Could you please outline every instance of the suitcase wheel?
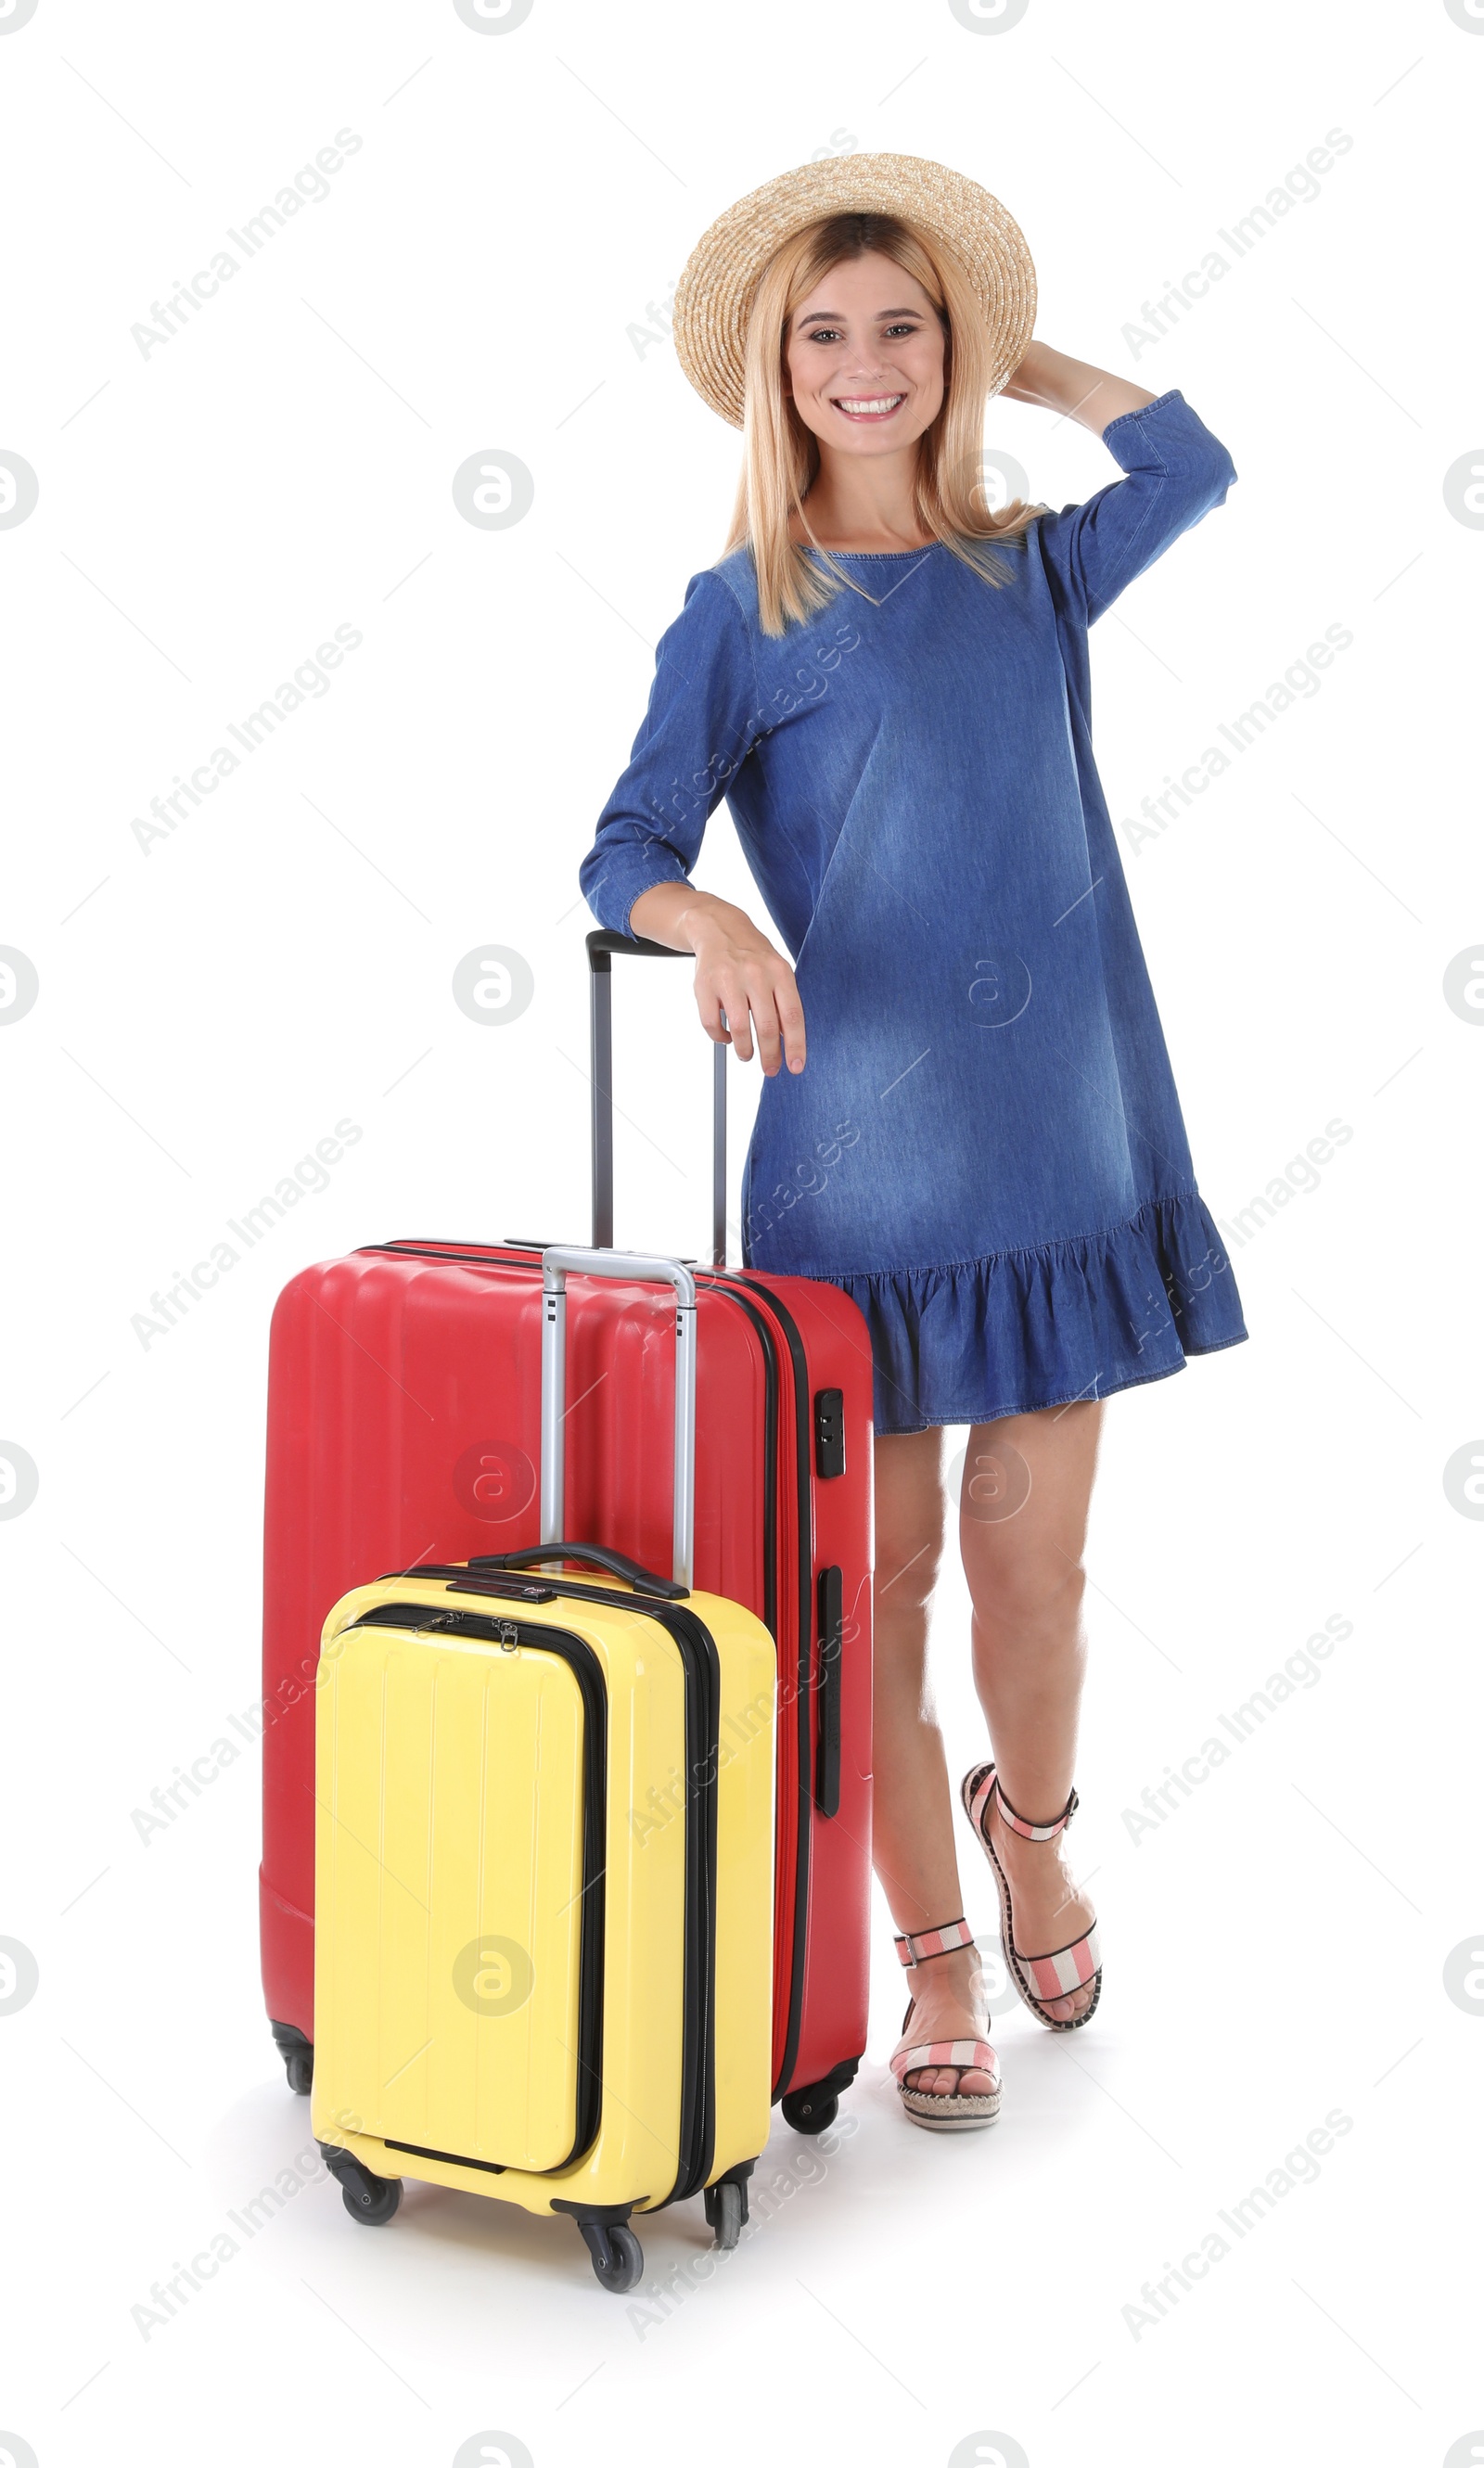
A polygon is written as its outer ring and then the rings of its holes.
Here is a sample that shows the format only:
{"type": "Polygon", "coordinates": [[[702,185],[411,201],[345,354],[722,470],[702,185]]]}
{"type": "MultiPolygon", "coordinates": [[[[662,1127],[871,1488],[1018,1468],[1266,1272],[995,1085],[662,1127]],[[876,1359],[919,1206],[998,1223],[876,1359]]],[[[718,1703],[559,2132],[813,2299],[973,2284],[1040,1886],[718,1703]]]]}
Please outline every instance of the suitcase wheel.
{"type": "Polygon", "coordinates": [[[714,2231],[714,2245],[719,2251],[731,2251],[737,2247],[747,2213],[746,2192],[743,2184],[735,2181],[725,2180],[705,2190],[704,2205],[707,2219],[714,2231]]]}
{"type": "Polygon", "coordinates": [[[341,2184],[344,2205],[352,2216],[363,2225],[383,2225],[390,2221],[400,2205],[403,2186],[400,2179],[382,2179],[354,2161],[342,2162],[335,2172],[341,2184]]]}
{"type": "Polygon", "coordinates": [[[822,2134],[833,2124],[838,2113],[838,2095],[825,2084],[804,2087],[785,2094],[781,2103],[784,2118],[791,2128],[802,2135],[812,2137],[822,2134]]]}
{"type": "Polygon", "coordinates": [[[312,2088],[313,2048],[310,2040],[295,2026],[275,2022],[269,2024],[274,2042],[284,2061],[288,2087],[295,2093],[308,2094],[312,2088]]]}
{"type": "Polygon", "coordinates": [[[636,2235],[626,2224],[578,2219],[579,2229],[589,2251],[595,2274],[602,2285],[615,2294],[625,2294],[639,2282],[644,2267],[642,2248],[636,2235]]]}

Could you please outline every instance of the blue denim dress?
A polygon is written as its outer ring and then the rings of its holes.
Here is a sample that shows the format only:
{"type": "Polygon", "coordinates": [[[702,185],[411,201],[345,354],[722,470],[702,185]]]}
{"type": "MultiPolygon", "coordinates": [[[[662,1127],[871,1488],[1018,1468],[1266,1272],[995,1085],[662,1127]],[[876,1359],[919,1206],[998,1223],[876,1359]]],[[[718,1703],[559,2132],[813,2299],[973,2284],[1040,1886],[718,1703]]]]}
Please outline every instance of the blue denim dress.
{"type": "Polygon", "coordinates": [[[833,1282],[856,1300],[872,1336],[876,1429],[896,1434],[1097,1398],[1162,1376],[1246,1336],[1233,1272],[1194,1177],[1176,1089],[1090,743],[1087,628],[1135,577],[1224,495],[1236,474],[1229,455],[1176,390],[1108,424],[1103,438],[1126,475],[995,550],[1008,580],[993,588],[946,548],[839,558],[851,580],[823,611],[776,639],[762,633],[748,548],[691,577],[681,611],[660,640],[649,710],[579,873],[585,899],[604,926],[627,932],[632,902],[656,882],[686,880],[723,793],[763,902],[794,965],[810,1040],[805,1071],[765,1079],[742,1189],[744,1265],[833,1282]]]}

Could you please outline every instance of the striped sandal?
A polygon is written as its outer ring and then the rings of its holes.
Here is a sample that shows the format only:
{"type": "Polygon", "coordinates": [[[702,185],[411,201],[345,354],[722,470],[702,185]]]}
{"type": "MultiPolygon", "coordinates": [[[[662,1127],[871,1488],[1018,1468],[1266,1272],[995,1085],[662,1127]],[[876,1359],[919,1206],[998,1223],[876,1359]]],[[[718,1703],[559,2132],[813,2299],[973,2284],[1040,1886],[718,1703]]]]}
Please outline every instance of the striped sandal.
{"type": "MultiPolygon", "coordinates": [[[[909,2001],[902,2026],[902,2038],[889,2062],[906,2114],[914,2123],[933,2131],[961,2131],[982,2129],[996,2118],[1000,2103],[1000,2080],[995,2051],[987,2040],[975,2039],[911,2045],[908,2037],[916,2001],[909,2001]],[[933,2093],[909,2087],[905,2075],[923,2069],[947,2067],[988,2073],[994,2084],[992,2093],[933,2093]]],[[[914,1969],[924,1961],[973,1945],[973,1934],[962,1917],[949,1925],[914,1934],[898,1934],[894,1944],[904,1968],[914,1969]]]]}
{"type": "Polygon", "coordinates": [[[1013,1810],[1005,1796],[993,1762],[973,1767],[963,1780],[960,1794],[970,1820],[993,1870],[1000,1902],[1003,1944],[1009,1972],[1025,2005],[1050,2029],[1062,2032],[1080,2027],[1091,2019],[1100,1998],[1102,1971],[1097,1921],[1083,1935],[1055,1952],[1034,1956],[1023,1955],[1016,1946],[1010,1884],[988,1833],[991,1802],[997,1796],[999,1811],[1007,1826],[1028,1840],[1048,1841],[1063,1831],[1080,1801],[1074,1788],[1061,1815],[1049,1823],[1032,1824],[1013,1810]],[[1045,2003],[1062,1999],[1088,1985],[1092,1992],[1087,2007],[1076,2017],[1057,2019],[1045,2010],[1045,2003]]]}

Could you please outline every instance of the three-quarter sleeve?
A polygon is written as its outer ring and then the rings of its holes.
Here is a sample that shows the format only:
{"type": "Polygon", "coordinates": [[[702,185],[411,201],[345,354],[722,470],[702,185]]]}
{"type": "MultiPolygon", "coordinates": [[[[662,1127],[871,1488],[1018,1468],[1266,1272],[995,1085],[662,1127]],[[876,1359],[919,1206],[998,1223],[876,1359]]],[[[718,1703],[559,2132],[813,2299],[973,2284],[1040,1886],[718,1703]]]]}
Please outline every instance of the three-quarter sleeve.
{"type": "Polygon", "coordinates": [[[1083,503],[1041,517],[1038,527],[1043,558],[1071,615],[1089,626],[1176,537],[1221,502],[1237,474],[1230,455],[1176,389],[1109,423],[1102,437],[1126,476],[1106,486],[1083,503]]]}
{"type": "Polygon", "coordinates": [[[660,638],[649,705],[626,766],[599,817],[594,841],[578,870],[582,890],[595,917],[608,930],[628,932],[629,912],[640,895],[660,881],[687,880],[698,855],[706,822],[764,729],[754,666],[742,609],[727,583],[709,568],[691,577],[681,611],[660,638]]]}

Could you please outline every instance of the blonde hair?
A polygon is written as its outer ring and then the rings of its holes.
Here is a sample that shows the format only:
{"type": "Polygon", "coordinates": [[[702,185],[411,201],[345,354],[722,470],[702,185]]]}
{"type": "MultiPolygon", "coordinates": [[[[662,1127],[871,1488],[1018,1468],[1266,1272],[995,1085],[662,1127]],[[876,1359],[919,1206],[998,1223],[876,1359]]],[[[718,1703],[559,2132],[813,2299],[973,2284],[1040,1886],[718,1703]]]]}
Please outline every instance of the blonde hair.
{"type": "Polygon", "coordinates": [[[938,315],[945,336],[945,400],[919,441],[912,508],[918,524],[994,587],[1010,579],[1002,561],[983,543],[1016,541],[1044,507],[1016,498],[996,514],[985,502],[983,489],[983,418],[991,381],[988,330],[975,295],[955,263],[914,224],[897,216],[846,212],[818,218],[779,246],[763,270],[750,310],[744,359],[744,460],[724,555],[749,544],[756,569],[760,621],[765,633],[778,635],[828,605],[841,587],[862,588],[815,542],[818,556],[831,561],[825,574],[788,532],[794,512],[810,531],[803,501],[820,468],[819,446],[782,385],[788,338],[797,307],[834,264],[874,252],[888,258],[920,284],[938,315]]]}

